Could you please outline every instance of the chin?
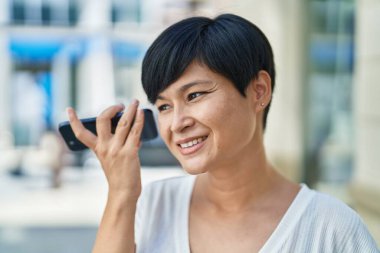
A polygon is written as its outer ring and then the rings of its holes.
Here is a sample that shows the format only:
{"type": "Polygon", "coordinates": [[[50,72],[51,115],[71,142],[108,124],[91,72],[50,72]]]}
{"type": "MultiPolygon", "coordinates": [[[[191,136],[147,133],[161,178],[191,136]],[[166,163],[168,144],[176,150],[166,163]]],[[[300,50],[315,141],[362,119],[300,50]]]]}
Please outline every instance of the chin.
{"type": "Polygon", "coordinates": [[[190,164],[186,162],[181,162],[181,165],[184,170],[189,174],[192,175],[196,175],[206,173],[208,171],[206,166],[201,166],[198,164],[190,164]]]}

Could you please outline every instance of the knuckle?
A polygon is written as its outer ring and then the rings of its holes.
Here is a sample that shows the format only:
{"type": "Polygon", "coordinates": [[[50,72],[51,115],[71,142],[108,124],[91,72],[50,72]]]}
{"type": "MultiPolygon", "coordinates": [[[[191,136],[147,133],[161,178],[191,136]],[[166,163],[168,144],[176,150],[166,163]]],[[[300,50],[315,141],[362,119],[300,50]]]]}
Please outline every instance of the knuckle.
{"type": "Polygon", "coordinates": [[[106,118],[106,115],[103,113],[99,115],[96,120],[99,122],[99,121],[103,121],[106,120],[107,116],[106,118]]]}
{"type": "Polygon", "coordinates": [[[119,126],[128,128],[130,126],[129,121],[125,119],[126,120],[120,120],[118,124],[119,126]]]}
{"type": "Polygon", "coordinates": [[[110,148],[109,151],[109,155],[112,159],[113,158],[117,157],[119,153],[119,149],[118,149],[114,147],[112,148],[110,148]]]}
{"type": "Polygon", "coordinates": [[[140,131],[139,130],[139,129],[135,127],[131,130],[131,134],[135,137],[138,136],[140,131]]]}
{"type": "Polygon", "coordinates": [[[74,133],[76,138],[80,140],[82,140],[82,139],[84,135],[84,134],[83,130],[78,130],[80,131],[77,131],[74,133]]]}
{"type": "Polygon", "coordinates": [[[136,120],[135,125],[134,123],[135,128],[141,128],[143,124],[144,123],[140,120],[136,120]]]}
{"type": "Polygon", "coordinates": [[[138,149],[134,147],[128,147],[127,150],[126,154],[125,154],[128,160],[133,160],[138,158],[138,149]]]}
{"type": "Polygon", "coordinates": [[[108,152],[108,149],[103,147],[104,146],[98,145],[95,148],[95,152],[98,156],[103,157],[107,156],[108,152]]]}

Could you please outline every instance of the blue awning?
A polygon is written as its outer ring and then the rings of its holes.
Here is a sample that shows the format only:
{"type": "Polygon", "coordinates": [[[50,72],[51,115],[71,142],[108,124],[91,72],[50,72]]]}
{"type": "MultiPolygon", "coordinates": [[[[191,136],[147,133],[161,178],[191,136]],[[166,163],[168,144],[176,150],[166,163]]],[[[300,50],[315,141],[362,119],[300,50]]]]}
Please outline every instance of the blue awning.
{"type": "MultiPolygon", "coordinates": [[[[31,62],[51,62],[55,55],[62,50],[65,50],[72,60],[77,60],[83,56],[86,52],[87,45],[91,38],[59,38],[39,37],[15,36],[10,38],[9,45],[9,50],[12,56],[16,60],[31,62]]],[[[116,60],[121,61],[135,61],[142,57],[145,50],[143,47],[135,43],[123,41],[112,41],[112,53],[116,60]]]]}
{"type": "Polygon", "coordinates": [[[64,41],[57,39],[37,38],[19,37],[15,37],[10,39],[9,48],[11,55],[15,58],[19,60],[32,61],[50,61],[63,46],[64,45],[64,41]]]}

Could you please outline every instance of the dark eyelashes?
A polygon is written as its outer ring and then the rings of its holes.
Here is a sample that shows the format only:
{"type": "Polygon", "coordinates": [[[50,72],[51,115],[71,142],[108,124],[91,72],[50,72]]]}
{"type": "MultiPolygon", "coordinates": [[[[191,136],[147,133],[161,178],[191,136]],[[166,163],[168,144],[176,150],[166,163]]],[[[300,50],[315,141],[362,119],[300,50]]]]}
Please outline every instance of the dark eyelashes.
{"type": "Polygon", "coordinates": [[[215,91],[216,90],[215,87],[216,86],[212,87],[212,88],[208,90],[202,91],[193,92],[188,95],[188,97],[195,94],[199,94],[202,95],[211,93],[215,91]]]}
{"type": "Polygon", "coordinates": [[[166,110],[168,109],[166,108],[170,106],[167,104],[165,104],[158,107],[158,109],[159,112],[166,110]]]}
{"type": "Polygon", "coordinates": [[[194,93],[190,93],[187,97],[189,101],[190,101],[199,97],[203,95],[209,93],[207,92],[192,92],[194,93]]]}
{"type": "MultiPolygon", "coordinates": [[[[209,93],[207,92],[194,92],[187,95],[187,100],[190,101],[191,101],[203,95],[209,93]]],[[[168,104],[164,104],[158,107],[158,111],[162,112],[163,111],[167,110],[169,107],[169,105],[168,104]]]]}
{"type": "MultiPolygon", "coordinates": [[[[210,89],[205,91],[201,91],[193,92],[187,95],[187,100],[190,102],[195,99],[203,95],[211,93],[216,90],[215,87],[215,86],[210,89]]],[[[165,104],[158,106],[158,111],[161,112],[169,109],[170,107],[170,105],[168,104],[165,104]]]]}

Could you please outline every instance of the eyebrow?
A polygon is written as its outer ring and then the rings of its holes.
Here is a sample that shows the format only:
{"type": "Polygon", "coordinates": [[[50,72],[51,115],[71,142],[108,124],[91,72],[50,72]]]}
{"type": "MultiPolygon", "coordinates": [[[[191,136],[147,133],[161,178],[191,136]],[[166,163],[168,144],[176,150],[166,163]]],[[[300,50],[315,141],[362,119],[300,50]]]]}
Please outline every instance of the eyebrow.
{"type": "MultiPolygon", "coordinates": [[[[178,91],[183,92],[189,89],[193,86],[201,84],[211,84],[215,82],[208,80],[197,80],[186,84],[185,84],[178,89],[178,91]]],[[[165,100],[166,98],[160,95],[158,95],[157,98],[157,100],[165,100]]]]}

